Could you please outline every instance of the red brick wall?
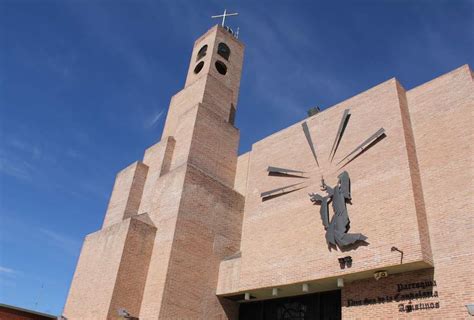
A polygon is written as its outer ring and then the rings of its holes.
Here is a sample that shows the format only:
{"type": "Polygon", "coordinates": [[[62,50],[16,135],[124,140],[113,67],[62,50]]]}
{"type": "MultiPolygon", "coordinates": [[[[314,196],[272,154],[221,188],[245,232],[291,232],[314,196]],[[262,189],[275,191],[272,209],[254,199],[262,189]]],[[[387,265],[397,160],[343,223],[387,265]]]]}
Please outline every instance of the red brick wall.
{"type": "Polygon", "coordinates": [[[470,67],[466,65],[409,91],[407,95],[413,127],[427,215],[434,265],[434,276],[437,281],[441,299],[439,313],[433,313],[449,318],[468,318],[465,304],[474,303],[474,279],[472,271],[474,267],[474,190],[474,84],[470,67]]]}
{"type": "Polygon", "coordinates": [[[399,264],[399,255],[390,250],[393,245],[405,251],[403,263],[425,262],[425,268],[431,261],[430,253],[420,236],[419,215],[425,214],[417,210],[412,177],[415,163],[409,157],[411,140],[407,140],[406,127],[401,109],[406,108],[400,101],[398,83],[392,79],[335,106],[307,120],[316,147],[320,168],[316,165],[299,122],[254,144],[250,153],[245,211],[243,227],[240,290],[246,290],[283,285],[350,274],[399,264]],[[359,232],[367,236],[369,244],[348,252],[328,251],[318,206],[310,203],[308,192],[319,192],[321,173],[329,185],[335,186],[336,176],[343,170],[347,170],[351,178],[352,194],[352,205],[347,205],[351,222],[351,232],[359,232]],[[381,127],[386,130],[386,137],[341,170],[335,164],[358,145],[381,127]],[[333,163],[328,158],[342,114],[348,107],[351,111],[351,117],[333,163]],[[306,188],[263,202],[260,197],[260,192],[300,182],[306,188]],[[308,179],[277,177],[268,176],[267,170],[268,165],[305,171],[308,179]],[[341,270],[337,261],[338,257],[351,255],[353,259],[352,268],[341,270]]]}
{"type": "MultiPolygon", "coordinates": [[[[474,128],[473,124],[474,96],[472,73],[468,66],[464,66],[407,92],[394,80],[390,80],[333,107],[307,120],[326,182],[333,186],[336,172],[331,172],[327,157],[344,108],[351,108],[351,117],[337,154],[344,155],[371,133],[380,127],[385,127],[387,137],[346,167],[352,179],[352,204],[348,208],[351,221],[351,232],[360,232],[368,236],[369,245],[349,252],[329,251],[326,247],[318,210],[308,202],[307,192],[319,191],[319,176],[322,172],[316,168],[299,123],[272,135],[254,144],[252,150],[239,159],[237,188],[245,192],[246,198],[241,248],[242,257],[221,262],[219,293],[224,294],[248,292],[260,298],[270,297],[271,287],[278,287],[287,293],[307,281],[322,289],[328,283],[335,282],[337,276],[347,279],[342,291],[343,319],[430,318],[456,319],[468,317],[465,305],[474,302],[474,278],[472,272],[474,261],[474,165],[474,128]],[[266,170],[268,165],[305,171],[310,179],[303,181],[307,188],[264,202],[260,198],[261,192],[298,182],[295,178],[268,177],[266,170]],[[397,301],[397,285],[432,281],[436,282],[437,297],[397,301]],[[373,304],[347,307],[348,300],[357,301],[392,296],[391,302],[378,300],[373,304]],[[354,261],[352,268],[340,270],[336,258],[351,255],[354,261]],[[385,269],[389,270],[389,277],[375,282],[373,272],[385,269]],[[403,265],[399,263],[400,253],[389,251],[392,245],[404,251],[403,265]],[[407,271],[409,266],[422,269],[418,271],[407,271]],[[409,263],[417,261],[425,263],[420,265],[409,263]],[[405,313],[398,310],[403,305],[405,313]]],[[[405,292],[416,292],[416,288],[405,292]]]]}
{"type": "Polygon", "coordinates": [[[114,317],[119,306],[144,319],[223,319],[236,317],[236,305],[216,296],[216,289],[223,295],[250,292],[258,298],[267,298],[272,287],[280,287],[283,294],[301,294],[301,283],[310,283],[312,291],[334,290],[338,276],[347,280],[342,292],[343,316],[349,319],[366,319],[418,317],[423,318],[466,318],[465,304],[474,302],[473,251],[474,174],[473,125],[474,92],[471,70],[466,66],[407,92],[393,78],[306,120],[315,144],[320,166],[316,165],[299,122],[256,143],[251,151],[237,160],[239,131],[228,122],[231,105],[237,103],[244,47],[222,28],[214,27],[196,41],[185,86],[171,101],[162,141],[148,149],[142,163],[136,163],[118,174],[102,230],[88,236],[82,250],[64,313],[72,318],[97,317],[114,317]],[[366,234],[369,244],[346,251],[328,250],[318,207],[309,202],[308,192],[318,192],[321,175],[333,187],[341,170],[347,170],[351,178],[352,202],[348,207],[352,232],[366,234]],[[356,159],[341,168],[336,163],[382,126],[387,136],[356,159]],[[399,297],[427,281],[435,281],[438,297],[414,298],[410,304],[424,309],[401,313],[410,302],[399,297]],[[351,117],[333,163],[329,159],[329,153],[344,109],[350,109],[351,117]],[[217,73],[215,67],[217,44],[224,40],[232,50],[226,77],[217,73]],[[259,193],[301,181],[302,189],[262,203],[259,193]],[[268,165],[304,171],[306,178],[270,177],[266,170],[268,165]],[[209,45],[204,68],[197,76],[193,72],[196,54],[203,44],[209,45]],[[352,268],[339,269],[338,258],[349,255],[353,258],[352,268]],[[377,281],[372,278],[373,271],[389,269],[389,277],[377,281]],[[413,284],[414,288],[398,291],[398,284],[413,284]],[[404,251],[403,262],[398,252],[391,251],[392,245],[404,251]]]}

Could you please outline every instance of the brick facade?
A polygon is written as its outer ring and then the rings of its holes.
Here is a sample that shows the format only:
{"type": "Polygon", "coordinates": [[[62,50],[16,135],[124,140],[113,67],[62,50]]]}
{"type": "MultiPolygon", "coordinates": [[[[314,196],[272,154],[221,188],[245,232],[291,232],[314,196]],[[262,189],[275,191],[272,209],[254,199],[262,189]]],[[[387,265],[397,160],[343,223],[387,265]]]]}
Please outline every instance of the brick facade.
{"type": "Polygon", "coordinates": [[[474,203],[473,119],[474,93],[472,72],[467,65],[407,92],[396,79],[391,79],[254,144],[251,151],[238,157],[239,130],[232,123],[233,113],[237,105],[244,46],[224,29],[216,26],[196,40],[184,89],[172,97],[161,141],[146,150],[143,161],[134,163],[117,175],[102,229],[86,237],[63,314],[70,319],[118,318],[117,308],[123,308],[141,319],[238,319],[238,306],[246,293],[257,299],[271,299],[273,288],[278,288],[278,298],[337,289],[337,278],[345,279],[341,294],[342,316],[349,319],[412,318],[467,318],[465,304],[474,303],[474,284],[471,270],[474,259],[473,221],[474,203]],[[330,187],[336,184],[338,174],[345,169],[351,177],[352,203],[348,204],[351,231],[368,236],[367,243],[341,251],[327,248],[318,206],[311,203],[307,193],[319,191],[321,176],[330,187]],[[344,161],[343,157],[380,128],[384,129],[384,135],[352,161],[344,161]],[[344,110],[349,110],[350,117],[333,160],[329,157],[344,110]],[[269,175],[266,169],[270,166],[304,171],[303,177],[269,175]],[[261,192],[296,184],[289,192],[262,202],[261,192]],[[302,128],[303,121],[307,124],[315,146],[318,164],[314,159],[302,128]],[[220,42],[226,43],[231,53],[228,61],[216,52],[220,42]],[[341,269],[338,258],[352,256],[352,266],[341,269]],[[219,60],[227,66],[227,74],[221,75],[214,64],[219,60]],[[388,277],[375,281],[373,273],[381,270],[388,271],[388,277]],[[197,55],[205,44],[208,50],[203,58],[197,55]],[[194,69],[201,62],[205,64],[197,74],[194,69]],[[309,289],[303,293],[303,283],[309,289]]]}

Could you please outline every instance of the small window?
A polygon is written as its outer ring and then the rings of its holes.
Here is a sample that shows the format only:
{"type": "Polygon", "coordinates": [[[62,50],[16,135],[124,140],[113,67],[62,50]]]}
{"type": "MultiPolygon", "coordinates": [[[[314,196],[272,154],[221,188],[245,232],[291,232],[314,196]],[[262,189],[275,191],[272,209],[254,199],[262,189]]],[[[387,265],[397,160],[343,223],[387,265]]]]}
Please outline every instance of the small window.
{"type": "Polygon", "coordinates": [[[197,55],[196,61],[200,60],[201,59],[206,55],[207,51],[208,45],[204,45],[199,51],[197,55]]]}
{"type": "Polygon", "coordinates": [[[227,73],[227,69],[226,65],[222,62],[220,61],[216,61],[215,65],[216,69],[221,75],[225,75],[227,73]]]}
{"type": "Polygon", "coordinates": [[[204,62],[202,61],[200,62],[199,62],[196,66],[194,70],[194,73],[197,74],[201,71],[204,65],[204,62]]]}
{"type": "Polygon", "coordinates": [[[219,43],[218,48],[218,54],[226,60],[229,60],[230,54],[230,48],[224,43],[219,43]]]}

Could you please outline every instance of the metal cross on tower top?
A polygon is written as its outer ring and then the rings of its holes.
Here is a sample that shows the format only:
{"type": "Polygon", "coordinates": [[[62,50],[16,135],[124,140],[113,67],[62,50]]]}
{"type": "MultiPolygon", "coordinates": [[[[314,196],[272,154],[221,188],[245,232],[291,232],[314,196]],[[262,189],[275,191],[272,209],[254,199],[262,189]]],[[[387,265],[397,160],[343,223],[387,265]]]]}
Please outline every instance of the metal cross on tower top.
{"type": "Polygon", "coordinates": [[[210,18],[222,18],[222,27],[226,26],[225,25],[225,21],[226,17],[231,16],[236,16],[239,14],[237,13],[227,13],[226,9],[225,9],[223,14],[221,15],[210,16],[212,17],[210,18]]]}

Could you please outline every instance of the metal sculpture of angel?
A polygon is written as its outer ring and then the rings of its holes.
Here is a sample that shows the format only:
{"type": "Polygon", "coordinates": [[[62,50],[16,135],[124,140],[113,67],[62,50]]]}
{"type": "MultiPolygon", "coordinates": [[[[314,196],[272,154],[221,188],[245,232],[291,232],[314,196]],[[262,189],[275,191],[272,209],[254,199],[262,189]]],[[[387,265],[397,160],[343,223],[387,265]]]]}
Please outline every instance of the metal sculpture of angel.
{"type": "Polygon", "coordinates": [[[323,225],[326,231],[326,240],[329,246],[337,246],[341,248],[354,244],[359,241],[364,241],[368,238],[360,233],[348,233],[350,226],[350,222],[348,214],[347,206],[346,204],[351,202],[350,181],[348,171],[343,171],[338,177],[338,184],[333,188],[325,184],[324,179],[321,180],[321,190],[326,192],[327,196],[311,193],[309,195],[312,202],[320,205],[320,213],[323,225]],[[328,208],[330,202],[332,206],[334,213],[331,219],[329,219],[329,212],[328,208]]]}

